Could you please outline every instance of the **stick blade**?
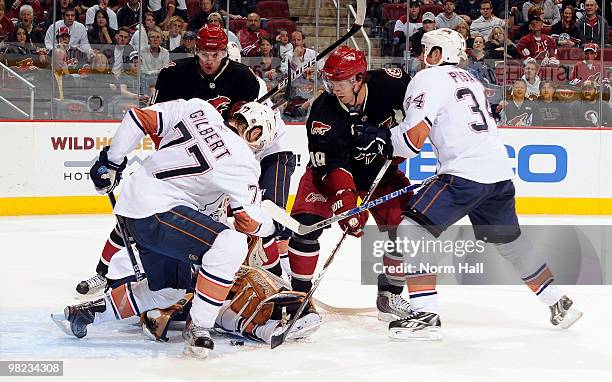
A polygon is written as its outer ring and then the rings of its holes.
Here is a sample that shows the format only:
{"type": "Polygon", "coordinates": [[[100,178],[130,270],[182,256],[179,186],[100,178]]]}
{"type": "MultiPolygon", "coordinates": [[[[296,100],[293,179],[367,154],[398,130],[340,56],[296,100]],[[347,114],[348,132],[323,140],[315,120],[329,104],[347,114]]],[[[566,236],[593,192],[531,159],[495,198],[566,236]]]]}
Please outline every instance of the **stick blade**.
{"type": "Polygon", "coordinates": [[[277,335],[272,336],[270,346],[271,344],[271,349],[274,349],[282,344],[284,344],[283,343],[285,339],[285,332],[282,333],[277,335]]]}
{"type": "Polygon", "coordinates": [[[298,233],[300,228],[300,223],[289,215],[284,208],[280,207],[271,201],[269,200],[263,200],[262,205],[266,210],[273,220],[281,224],[291,231],[298,233]]]}

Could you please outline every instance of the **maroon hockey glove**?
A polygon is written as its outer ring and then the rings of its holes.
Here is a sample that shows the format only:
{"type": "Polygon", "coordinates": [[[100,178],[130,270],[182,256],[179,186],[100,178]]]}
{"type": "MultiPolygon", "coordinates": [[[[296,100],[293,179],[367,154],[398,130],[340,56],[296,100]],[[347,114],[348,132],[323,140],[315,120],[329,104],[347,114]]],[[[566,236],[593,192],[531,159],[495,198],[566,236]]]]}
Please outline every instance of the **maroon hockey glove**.
{"type": "MultiPolygon", "coordinates": [[[[357,197],[356,188],[351,173],[341,168],[333,170],[325,176],[324,180],[331,189],[334,190],[334,201],[332,205],[332,210],[336,215],[340,214],[357,206],[357,197]]],[[[363,228],[367,222],[369,215],[368,211],[364,211],[359,214],[349,217],[339,221],[340,227],[344,230],[348,230],[348,234],[357,237],[364,236],[363,228]]]]}

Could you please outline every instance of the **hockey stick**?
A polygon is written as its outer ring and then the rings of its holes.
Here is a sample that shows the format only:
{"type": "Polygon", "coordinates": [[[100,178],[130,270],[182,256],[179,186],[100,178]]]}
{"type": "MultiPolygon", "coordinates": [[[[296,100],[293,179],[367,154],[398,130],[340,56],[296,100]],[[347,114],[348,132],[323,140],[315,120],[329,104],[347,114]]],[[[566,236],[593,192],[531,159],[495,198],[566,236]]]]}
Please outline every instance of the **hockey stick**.
{"type": "MultiPolygon", "coordinates": [[[[133,268],[134,273],[138,282],[144,279],[144,276],[139,267],[129,239],[129,235],[122,216],[116,215],[117,223],[121,237],[124,242],[131,263],[133,268]]],[[[111,204],[114,209],[116,202],[115,194],[111,191],[108,195],[111,204]]]]}
{"type": "MultiPolygon", "coordinates": [[[[314,293],[318,287],[329,266],[332,262],[341,245],[348,234],[348,227],[344,231],[340,239],[331,254],[327,259],[316,279],[313,283],[311,288],[301,305],[288,324],[287,328],[280,334],[271,337],[271,348],[273,349],[281,345],[285,340],[291,329],[292,329],[314,293]]],[[[378,173],[366,195],[362,204],[368,204],[370,198],[389,167],[392,161],[391,159],[387,159],[385,163],[378,173]]]]}
{"type": "Polygon", "coordinates": [[[292,80],[297,78],[303,74],[305,70],[306,70],[326,56],[360,30],[365,20],[366,6],[366,0],[357,0],[356,9],[357,7],[355,21],[348,32],[318,54],[315,58],[311,60],[301,67],[296,70],[294,75],[292,73],[288,63],[288,76],[281,81],[263,96],[257,100],[258,104],[266,100],[281,90],[287,87],[288,83],[292,80]]]}
{"type": "Polygon", "coordinates": [[[261,203],[273,219],[295,233],[302,235],[309,233],[316,230],[324,228],[338,221],[370,209],[407,193],[430,183],[436,176],[425,179],[422,183],[408,186],[392,192],[368,202],[365,201],[359,206],[340,214],[311,225],[305,225],[300,223],[289,215],[286,210],[278,206],[267,199],[261,203]]]}

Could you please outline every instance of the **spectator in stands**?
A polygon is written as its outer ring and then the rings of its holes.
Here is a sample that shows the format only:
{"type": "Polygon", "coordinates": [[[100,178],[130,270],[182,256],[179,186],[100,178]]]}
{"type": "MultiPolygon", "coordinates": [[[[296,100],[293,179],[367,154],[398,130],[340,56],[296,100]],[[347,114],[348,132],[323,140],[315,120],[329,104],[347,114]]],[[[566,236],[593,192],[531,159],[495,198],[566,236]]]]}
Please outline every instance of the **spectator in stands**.
{"type": "MultiPolygon", "coordinates": [[[[302,31],[296,30],[291,35],[291,42],[294,48],[292,52],[288,53],[286,62],[281,64],[281,71],[285,76],[288,72],[289,67],[293,76],[296,70],[302,67],[305,63],[315,59],[317,54],[314,50],[305,46],[305,37],[302,31]]],[[[303,72],[302,76],[292,81],[291,92],[293,99],[309,99],[314,88],[313,77],[316,72],[315,67],[311,67],[303,72]]],[[[324,63],[322,59],[318,64],[320,70],[324,63]]]]}
{"type": "Polygon", "coordinates": [[[129,1],[119,9],[117,13],[117,19],[119,27],[126,26],[132,30],[134,30],[139,22],[139,19],[141,4],[140,0],[127,0],[129,1]]]}
{"type": "MultiPolygon", "coordinates": [[[[77,21],[75,21],[76,13],[74,7],[69,6],[63,10],[63,15],[62,19],[49,26],[45,36],[45,45],[48,50],[52,50],[54,43],[54,32],[59,30],[62,26],[66,26],[69,30],[70,36],[70,48],[76,48],[86,56],[88,57],[92,55],[92,51],[87,36],[87,30],[84,25],[77,21]]],[[[83,59],[79,58],[81,63],[83,59]]]]}
{"type": "Polygon", "coordinates": [[[533,102],[525,97],[526,91],[526,85],[523,79],[519,79],[514,82],[510,96],[507,100],[500,103],[498,107],[498,111],[501,111],[502,124],[508,126],[531,126],[533,117],[533,102]]]}
{"type": "Polygon", "coordinates": [[[14,32],[15,40],[10,42],[5,42],[4,46],[0,45],[0,55],[2,62],[9,66],[19,65],[25,61],[23,60],[29,60],[28,66],[35,65],[38,67],[42,67],[47,62],[46,58],[46,54],[31,42],[27,40],[27,32],[24,28],[19,26],[14,32]]]}
{"type": "MultiPolygon", "coordinates": [[[[148,47],[148,32],[156,26],[155,21],[155,15],[151,12],[146,12],[143,16],[144,25],[139,24],[136,29],[132,36],[130,43],[134,48],[135,50],[139,51],[144,47],[148,47]]],[[[142,57],[140,57],[140,61],[142,62],[142,57]]]]}
{"type": "Polygon", "coordinates": [[[569,78],[572,85],[576,85],[587,80],[592,81],[597,84],[599,83],[602,75],[601,65],[596,59],[599,47],[596,43],[588,43],[583,46],[584,56],[584,60],[575,63],[569,78]]]}
{"type": "Polygon", "coordinates": [[[552,27],[550,36],[556,40],[558,46],[563,47],[573,47],[580,44],[580,34],[576,24],[577,20],[574,8],[572,5],[567,5],[562,12],[562,19],[552,27]]]}
{"type": "Polygon", "coordinates": [[[133,51],[129,57],[130,66],[119,75],[118,81],[120,88],[120,93],[121,97],[131,100],[138,100],[138,104],[142,107],[147,105],[149,101],[149,85],[144,76],[139,76],[140,68],[140,59],[137,51],[133,51]]]}
{"type": "Polygon", "coordinates": [[[514,25],[518,25],[524,22],[524,18],[521,9],[522,11],[523,0],[492,0],[493,10],[493,14],[501,19],[507,19],[509,26],[514,25]],[[509,12],[505,12],[507,8],[509,12]]]}
{"type": "MultiPolygon", "coordinates": [[[[225,28],[225,25],[224,20],[220,13],[216,12],[214,12],[209,15],[208,19],[208,23],[219,26],[222,28],[225,28]]],[[[239,49],[242,50],[242,47],[238,38],[231,30],[227,29],[226,31],[228,36],[228,41],[230,42],[234,42],[239,49]]]]}
{"type": "Polygon", "coordinates": [[[109,65],[114,75],[118,77],[124,69],[124,68],[129,62],[129,55],[136,50],[129,44],[131,35],[130,33],[130,29],[124,26],[119,29],[115,37],[116,39],[116,43],[113,47],[113,49],[105,52],[109,60],[109,65]]]}
{"type": "MultiPolygon", "coordinates": [[[[186,4],[186,0],[172,0],[176,2],[175,7],[174,13],[171,15],[181,17],[186,24],[188,21],[187,9],[186,4]]],[[[166,20],[168,20],[168,16],[166,16],[166,20]]],[[[169,0],[168,3],[172,3],[169,0]]],[[[159,24],[164,24],[164,22],[163,22],[159,24]]],[[[169,8],[168,11],[169,13],[169,8]]]]}
{"type": "Polygon", "coordinates": [[[421,41],[424,34],[432,30],[436,29],[435,16],[430,12],[425,12],[422,17],[422,27],[417,30],[409,39],[409,49],[412,57],[419,57],[422,52],[422,46],[421,41]]]}
{"type": "Polygon", "coordinates": [[[14,31],[14,26],[12,21],[6,16],[5,8],[5,4],[2,0],[0,3],[0,42],[6,40],[14,31]]]}
{"type": "Polygon", "coordinates": [[[282,61],[285,59],[288,53],[293,51],[293,46],[289,40],[290,38],[288,31],[285,29],[280,29],[276,38],[275,46],[275,50],[282,61]]]}
{"type": "Polygon", "coordinates": [[[145,76],[150,89],[154,88],[159,72],[169,63],[169,51],[161,46],[162,38],[162,32],[159,27],[155,26],[147,33],[149,46],[141,48],[139,55],[142,65],[141,75],[145,76]]]}
{"type": "MultiPolygon", "coordinates": [[[[44,36],[42,31],[34,25],[33,12],[32,6],[25,5],[20,8],[19,19],[16,25],[16,28],[21,27],[27,32],[26,41],[36,44],[44,44],[44,36]]],[[[12,41],[16,41],[14,34],[8,38],[12,41]]]]}
{"type": "Polygon", "coordinates": [[[528,57],[524,64],[524,74],[521,79],[523,80],[526,86],[526,92],[525,96],[532,100],[538,98],[540,94],[540,86],[541,80],[538,74],[540,69],[540,66],[536,60],[528,57]]]}
{"type": "Polygon", "coordinates": [[[519,51],[523,58],[532,58],[538,61],[541,66],[554,66],[559,65],[559,61],[557,59],[557,46],[555,40],[551,37],[542,33],[543,21],[539,16],[533,16],[529,21],[530,33],[520,39],[518,45],[519,51]]]}
{"type": "Polygon", "coordinates": [[[453,29],[464,20],[455,12],[455,0],[444,0],[443,4],[444,11],[436,16],[436,28],[448,28],[453,29]]]}
{"type": "Polygon", "coordinates": [[[489,66],[485,58],[485,40],[480,36],[474,37],[473,48],[468,50],[468,63],[467,70],[477,79],[485,84],[496,84],[495,72],[493,68],[489,66]]]}
{"type": "Polygon", "coordinates": [[[585,0],[585,14],[577,20],[577,25],[580,35],[581,45],[591,42],[600,43],[603,36],[604,46],[608,48],[609,27],[607,21],[602,19],[602,17],[597,14],[598,6],[595,0],[585,0]]]}
{"type": "Polygon", "coordinates": [[[196,33],[192,31],[185,31],[182,36],[180,45],[169,53],[174,54],[181,54],[185,57],[192,57],[196,55],[195,49],[196,33]]]}
{"type": "Polygon", "coordinates": [[[72,98],[78,93],[76,80],[70,73],[71,70],[75,70],[78,64],[78,59],[70,56],[70,47],[71,37],[69,27],[62,25],[57,30],[55,42],[52,50],[53,60],[53,73],[57,87],[56,98],[62,100],[65,98],[72,98]]]}
{"type": "Polygon", "coordinates": [[[485,59],[495,59],[502,60],[505,58],[514,59],[518,58],[519,54],[518,50],[515,44],[507,38],[503,29],[499,27],[494,27],[488,40],[485,45],[485,59]]]}
{"type": "Polygon", "coordinates": [[[181,45],[181,31],[183,30],[184,20],[178,16],[173,16],[168,24],[169,26],[168,30],[163,32],[163,41],[162,46],[169,51],[171,51],[175,49],[181,45]]]}
{"type": "MultiPolygon", "coordinates": [[[[519,39],[525,36],[530,33],[530,29],[529,22],[524,22],[519,26],[519,30],[518,31],[515,35],[514,37],[514,41],[518,43],[519,39]]],[[[539,6],[535,6],[528,9],[528,20],[538,15],[541,19],[541,17],[543,13],[543,9],[539,6]]]]}
{"type": "Polygon", "coordinates": [[[192,17],[190,21],[187,29],[196,32],[203,26],[208,22],[208,17],[213,11],[213,0],[200,0],[200,11],[192,17]]]}
{"type": "Polygon", "coordinates": [[[461,34],[463,36],[466,41],[466,46],[469,50],[470,49],[474,46],[473,45],[474,38],[470,36],[469,31],[469,25],[464,20],[462,23],[458,24],[455,28],[455,30],[461,34]]]}
{"type": "Polygon", "coordinates": [[[491,31],[495,26],[499,27],[504,28],[505,24],[504,21],[493,15],[492,10],[492,4],[491,0],[482,0],[480,4],[481,17],[478,18],[472,22],[470,29],[472,37],[480,36],[484,38],[486,41],[491,33],[491,31]]]}
{"type": "Polygon", "coordinates": [[[87,36],[90,44],[105,45],[109,45],[114,43],[115,39],[116,31],[109,27],[109,17],[106,11],[101,9],[95,12],[94,24],[89,28],[87,36]]]}
{"type": "Polygon", "coordinates": [[[91,67],[89,71],[81,71],[80,74],[79,84],[81,89],[81,93],[87,96],[87,100],[91,110],[95,111],[99,111],[104,108],[104,105],[109,103],[113,96],[117,94],[118,90],[115,84],[115,78],[108,63],[108,59],[103,53],[97,52],[92,58],[91,67]]]}
{"type": "Polygon", "coordinates": [[[402,15],[396,22],[394,28],[394,36],[398,39],[397,43],[401,44],[405,44],[406,40],[410,38],[418,29],[422,27],[420,12],[420,4],[421,4],[419,0],[413,0],[410,2],[410,6],[407,20],[406,15],[402,15]]]}
{"type": "Polygon", "coordinates": [[[563,10],[566,6],[570,5],[574,8],[577,19],[578,19],[583,16],[584,12],[584,10],[585,0],[562,0],[562,8],[563,10]]]}
{"type": "Polygon", "coordinates": [[[474,62],[475,61],[480,61],[484,59],[485,57],[485,40],[484,38],[480,36],[475,36],[474,39],[473,44],[473,48],[468,51],[468,56],[470,60],[470,61],[474,62]]]}
{"type": "Polygon", "coordinates": [[[545,26],[551,26],[555,24],[561,20],[559,9],[553,0],[531,0],[524,3],[522,9],[523,16],[525,20],[529,20],[528,10],[532,7],[537,6],[541,7],[543,11],[541,17],[543,20],[545,26]]]}
{"type": "Polygon", "coordinates": [[[542,81],[540,84],[540,97],[533,103],[533,113],[532,126],[558,127],[568,125],[568,118],[567,105],[564,104],[555,99],[556,87],[555,83],[552,81],[542,81]]]}
{"type": "Polygon", "coordinates": [[[580,99],[573,102],[570,106],[571,114],[569,115],[573,116],[573,126],[582,127],[598,127],[602,125],[602,121],[609,121],[610,108],[603,107],[603,115],[600,115],[600,107],[598,90],[594,82],[590,81],[585,81],[582,85],[580,99]]]}
{"type": "Polygon", "coordinates": [[[241,54],[246,57],[251,57],[259,55],[259,46],[261,37],[268,37],[268,32],[260,28],[261,21],[260,16],[256,13],[250,13],[247,17],[245,28],[241,29],[238,33],[238,38],[242,47],[241,54]]]}
{"type": "MultiPolygon", "coordinates": [[[[17,19],[19,16],[21,8],[26,5],[32,7],[34,20],[37,22],[42,22],[45,18],[44,10],[39,0],[14,0],[10,6],[7,4],[10,4],[10,0],[5,6],[5,12],[6,16],[10,19],[17,19]]],[[[52,9],[49,6],[48,9],[52,9]]]]}
{"type": "Polygon", "coordinates": [[[94,24],[95,17],[97,10],[102,10],[106,11],[109,20],[108,25],[110,28],[116,31],[119,29],[117,15],[112,9],[108,7],[109,0],[99,0],[99,3],[87,9],[86,15],[86,19],[85,24],[88,28],[94,24]]]}
{"type": "Polygon", "coordinates": [[[480,7],[480,0],[457,0],[456,5],[455,12],[460,15],[465,15],[469,17],[472,21],[477,19],[481,16],[480,7]]]}
{"type": "Polygon", "coordinates": [[[260,45],[260,52],[261,62],[259,66],[261,73],[260,77],[267,81],[271,81],[275,80],[280,73],[277,69],[280,60],[273,48],[273,42],[270,38],[266,37],[262,37],[260,45]]]}
{"type": "Polygon", "coordinates": [[[70,7],[75,10],[75,14],[77,14],[76,18],[78,18],[78,12],[74,5],[72,0],[56,0],[55,13],[53,9],[50,9],[47,15],[45,24],[45,28],[47,28],[53,24],[53,23],[58,21],[62,19],[64,10],[70,7]]]}

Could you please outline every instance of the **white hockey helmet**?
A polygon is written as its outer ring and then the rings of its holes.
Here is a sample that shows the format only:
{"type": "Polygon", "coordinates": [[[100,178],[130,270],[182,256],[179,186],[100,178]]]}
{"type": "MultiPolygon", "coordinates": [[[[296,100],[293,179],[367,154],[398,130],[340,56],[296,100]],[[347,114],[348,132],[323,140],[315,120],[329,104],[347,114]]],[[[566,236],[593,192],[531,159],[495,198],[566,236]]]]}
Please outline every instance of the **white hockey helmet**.
{"type": "Polygon", "coordinates": [[[441,28],[425,33],[422,37],[421,43],[424,47],[424,59],[426,66],[437,66],[444,63],[458,64],[463,60],[467,60],[466,47],[466,42],[462,35],[458,32],[448,28],[441,28]],[[435,64],[428,63],[427,57],[434,47],[440,47],[442,57],[439,63],[435,64]]]}
{"type": "Polygon", "coordinates": [[[233,114],[234,117],[241,116],[247,122],[247,127],[240,133],[254,153],[259,153],[269,146],[278,134],[274,112],[269,106],[254,102],[248,102],[233,114]],[[257,127],[261,128],[261,134],[257,140],[251,142],[247,138],[252,130],[257,127]]]}
{"type": "Polygon", "coordinates": [[[233,61],[241,63],[241,57],[240,50],[235,42],[230,41],[227,45],[228,58],[233,61]]]}

